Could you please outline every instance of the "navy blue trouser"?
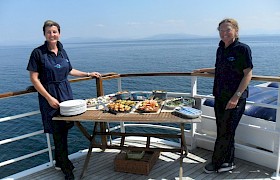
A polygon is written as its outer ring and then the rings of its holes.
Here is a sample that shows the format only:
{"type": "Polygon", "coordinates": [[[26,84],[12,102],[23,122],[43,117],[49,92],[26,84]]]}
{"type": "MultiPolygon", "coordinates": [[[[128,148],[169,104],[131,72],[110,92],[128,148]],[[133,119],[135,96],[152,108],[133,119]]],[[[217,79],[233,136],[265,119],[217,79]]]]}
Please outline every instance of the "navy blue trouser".
{"type": "Polygon", "coordinates": [[[236,129],[245,110],[246,100],[247,99],[239,99],[239,101],[236,107],[237,108],[225,110],[225,108],[228,102],[228,100],[223,100],[215,99],[214,109],[216,118],[217,136],[216,140],[213,154],[212,158],[212,162],[215,166],[216,170],[220,168],[220,166],[224,163],[230,163],[234,161],[234,150],[235,152],[234,141],[235,133],[236,129]]]}
{"type": "Polygon", "coordinates": [[[60,166],[64,174],[68,174],[72,172],[71,166],[72,164],[70,160],[68,158],[68,145],[67,141],[68,135],[68,130],[73,126],[73,122],[69,124],[64,121],[53,121],[54,130],[53,135],[54,142],[55,148],[55,155],[56,165],[60,166]]]}

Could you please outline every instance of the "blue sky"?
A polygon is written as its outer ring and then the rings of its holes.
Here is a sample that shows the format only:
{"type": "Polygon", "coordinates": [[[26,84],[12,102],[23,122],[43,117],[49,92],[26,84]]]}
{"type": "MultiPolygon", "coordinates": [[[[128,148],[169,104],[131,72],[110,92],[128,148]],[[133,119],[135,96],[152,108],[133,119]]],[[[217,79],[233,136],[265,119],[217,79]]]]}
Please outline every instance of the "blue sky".
{"type": "Polygon", "coordinates": [[[75,37],[81,37],[86,38],[90,37],[113,38],[141,38],[161,34],[166,34],[181,33],[208,36],[218,36],[217,29],[217,25],[223,18],[230,17],[237,19],[240,26],[240,35],[267,34],[280,34],[280,0],[184,0],[75,0],[55,0],[51,1],[41,0],[0,0],[0,44],[17,41],[26,42],[42,42],[44,39],[42,31],[43,22],[48,19],[56,20],[61,26],[61,38],[64,39],[75,37]]]}

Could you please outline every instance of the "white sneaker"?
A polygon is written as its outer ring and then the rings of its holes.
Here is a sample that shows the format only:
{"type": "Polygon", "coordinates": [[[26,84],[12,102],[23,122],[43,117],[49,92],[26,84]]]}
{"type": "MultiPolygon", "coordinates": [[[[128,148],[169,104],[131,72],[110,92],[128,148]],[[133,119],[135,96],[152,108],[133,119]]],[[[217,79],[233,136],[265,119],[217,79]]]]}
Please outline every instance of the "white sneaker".
{"type": "Polygon", "coordinates": [[[55,166],[55,169],[59,171],[61,170],[61,167],[57,166],[55,166]]]}
{"type": "Polygon", "coordinates": [[[236,167],[235,163],[231,162],[233,163],[223,163],[219,169],[218,168],[218,172],[225,172],[235,169],[233,168],[237,168],[236,167]]]}

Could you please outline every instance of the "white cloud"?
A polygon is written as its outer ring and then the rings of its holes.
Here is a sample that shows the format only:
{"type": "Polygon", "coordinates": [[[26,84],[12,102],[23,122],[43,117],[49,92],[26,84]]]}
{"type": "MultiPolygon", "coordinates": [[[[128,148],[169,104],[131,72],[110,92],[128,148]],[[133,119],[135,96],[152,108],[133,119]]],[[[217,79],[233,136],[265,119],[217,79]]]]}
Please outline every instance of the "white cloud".
{"type": "Polygon", "coordinates": [[[175,25],[182,25],[183,24],[184,26],[185,22],[184,20],[180,20],[170,19],[171,20],[166,20],[165,23],[175,25]]]}
{"type": "Polygon", "coordinates": [[[135,26],[138,25],[136,26],[143,24],[139,22],[127,22],[126,24],[130,26],[135,26]]]}
{"type": "Polygon", "coordinates": [[[94,26],[99,27],[105,27],[105,25],[101,24],[97,24],[94,26]]]}

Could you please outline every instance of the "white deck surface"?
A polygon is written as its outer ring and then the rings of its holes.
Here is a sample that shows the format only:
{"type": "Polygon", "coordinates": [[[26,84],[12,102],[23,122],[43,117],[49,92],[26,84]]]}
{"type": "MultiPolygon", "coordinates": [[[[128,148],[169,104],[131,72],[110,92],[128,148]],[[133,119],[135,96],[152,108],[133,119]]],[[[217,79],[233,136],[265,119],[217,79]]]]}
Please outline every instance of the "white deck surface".
{"type": "MultiPolygon", "coordinates": [[[[83,180],[132,180],[161,179],[178,179],[180,162],[179,155],[176,153],[162,152],[159,158],[148,176],[128,173],[116,172],[114,170],[114,157],[120,152],[119,150],[109,149],[103,152],[99,149],[93,149],[89,165],[84,177],[83,180]]],[[[237,159],[235,161],[237,168],[230,172],[206,174],[202,169],[206,161],[211,159],[212,152],[198,148],[188,153],[187,158],[184,158],[183,169],[183,179],[196,179],[194,180],[206,179],[271,179],[274,170],[251,163],[243,160],[237,159]]],[[[42,171],[20,178],[22,180],[63,180],[64,176],[62,172],[54,169],[53,166],[42,171]]],[[[74,171],[75,178],[79,180],[86,154],[82,156],[71,160],[76,168],[74,171]]],[[[143,143],[132,142],[128,144],[138,145],[143,143]]],[[[156,144],[153,146],[163,146],[163,144],[156,144]]]]}

